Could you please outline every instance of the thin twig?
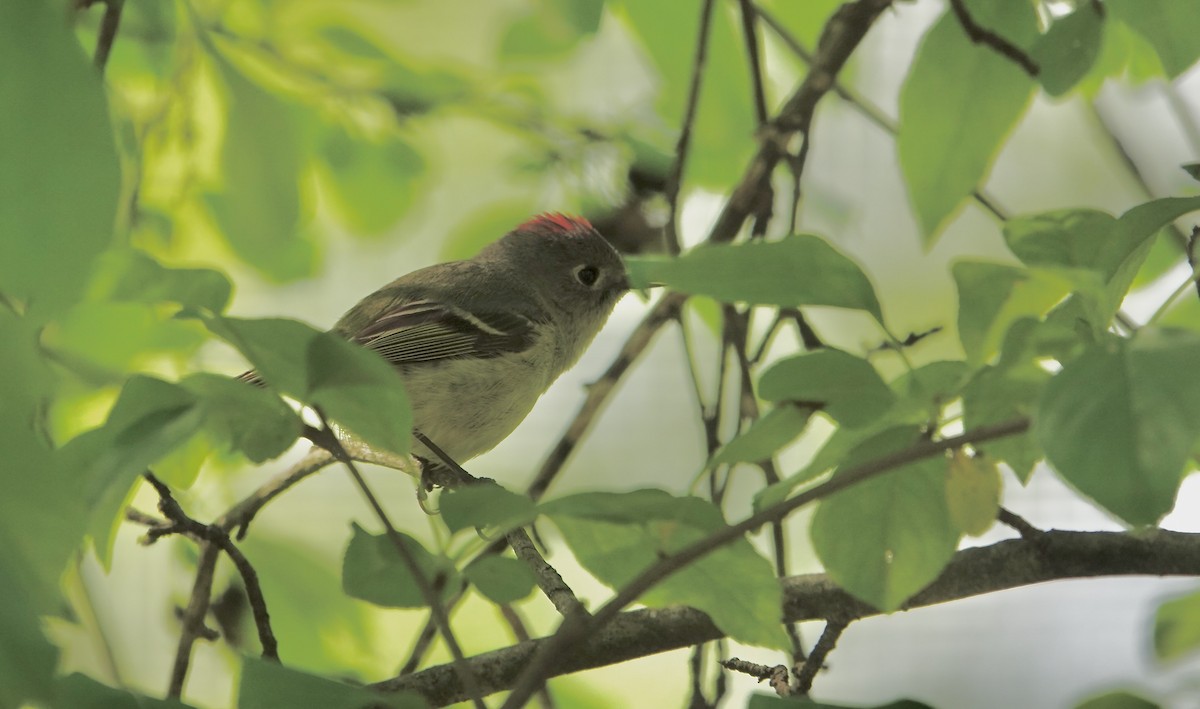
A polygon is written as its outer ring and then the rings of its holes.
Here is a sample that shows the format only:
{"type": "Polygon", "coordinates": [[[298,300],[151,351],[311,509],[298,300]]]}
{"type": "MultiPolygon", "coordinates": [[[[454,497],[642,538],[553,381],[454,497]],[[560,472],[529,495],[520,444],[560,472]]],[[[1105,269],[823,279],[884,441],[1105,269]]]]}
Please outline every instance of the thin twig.
{"type": "Polygon", "coordinates": [[[527,489],[527,494],[536,501],[546,492],[588,429],[605,402],[627,370],[644,350],[661,327],[673,319],[687,297],[683,294],[671,292],[663,295],[630,336],[606,372],[587,388],[587,397],[566,431],[544,462],[534,480],[527,489]]]}
{"type": "Polygon", "coordinates": [[[998,521],[1010,527],[1018,532],[1022,538],[1029,540],[1033,540],[1038,538],[1044,534],[1043,530],[1038,529],[1022,517],[1004,507],[1000,507],[997,516],[998,521]]]}
{"type": "MultiPolygon", "coordinates": [[[[890,135],[895,136],[900,131],[897,122],[886,115],[878,106],[836,78],[831,88],[834,93],[871,122],[890,135]]],[[[814,60],[813,54],[770,12],[760,6],[755,6],[756,12],[777,37],[805,64],[811,66],[814,60]]],[[[1008,216],[997,204],[995,198],[989,195],[981,188],[976,188],[971,194],[977,203],[1000,221],[1006,221],[1008,216]]],[[[791,221],[793,230],[797,229],[795,213],[791,221]]],[[[794,190],[799,191],[798,180],[794,190]]]]}
{"type": "Polygon", "coordinates": [[[103,2],[105,8],[99,29],[93,60],[93,65],[103,75],[119,26],[124,0],[77,0],[76,9],[88,9],[97,2],[103,2]]]}
{"type": "Polygon", "coordinates": [[[708,709],[713,706],[705,697],[703,687],[703,660],[706,646],[702,643],[694,646],[690,655],[688,665],[689,669],[690,697],[687,703],[688,709],[708,709]]]}
{"type": "Polygon", "coordinates": [[[278,662],[278,645],[270,624],[270,617],[257,573],[253,566],[232,541],[225,530],[214,524],[205,525],[188,516],[173,496],[169,487],[148,471],[143,477],[155,488],[160,497],[159,509],[171,524],[165,525],[154,525],[149,528],[146,537],[147,543],[152,543],[163,536],[178,533],[215,545],[228,556],[242,578],[260,642],[264,659],[278,662]]]}
{"type": "MultiPolygon", "coordinates": [[[[436,620],[431,612],[426,622],[414,643],[407,658],[396,674],[400,676],[412,673],[419,668],[438,633],[436,620]]],[[[448,613],[464,598],[468,585],[464,580],[460,585],[459,589],[443,603],[448,613]]]]}
{"type": "Polygon", "coordinates": [[[182,629],[173,664],[167,695],[167,699],[180,699],[190,663],[191,651],[196,639],[203,635],[204,619],[208,611],[215,567],[219,554],[219,548],[211,542],[206,542],[201,546],[193,587],[188,604],[181,618],[182,629]]]}
{"type": "Polygon", "coordinates": [[[437,623],[439,632],[451,654],[461,682],[477,709],[485,709],[478,679],[465,661],[465,657],[451,627],[449,617],[436,589],[424,573],[407,543],[392,524],[386,513],[331,427],[323,412],[314,408],[322,423],[322,429],[310,429],[305,432],[312,442],[326,449],[342,463],[379,521],[384,527],[388,538],[408,570],[437,623]]]}
{"type": "Polygon", "coordinates": [[[970,40],[975,43],[984,45],[1016,64],[1030,76],[1036,78],[1040,72],[1038,65],[1021,49],[1003,37],[976,23],[965,6],[964,0],[950,0],[950,6],[959,23],[970,40]]]}
{"type": "Polygon", "coordinates": [[[706,61],[712,14],[714,9],[714,0],[703,0],[688,95],[682,124],[677,141],[674,160],[664,188],[664,193],[669,209],[669,216],[664,230],[668,249],[672,254],[680,254],[681,244],[678,233],[678,204],[683,174],[690,145],[691,133],[697,111],[704,69],[706,61]]]}
{"type": "Polygon", "coordinates": [[[1030,420],[1022,418],[975,429],[956,436],[936,441],[923,441],[907,449],[840,471],[838,475],[794,497],[766,508],[736,524],[725,527],[672,554],[663,556],[624,586],[590,618],[575,616],[566,617],[556,632],[538,651],[525,669],[504,706],[508,709],[522,706],[554,671],[570,647],[614,618],[620,611],[670,575],[719,548],[766,524],[782,520],[796,509],[867,480],[917,461],[967,445],[980,443],[1025,432],[1029,428],[1030,420]]]}
{"type": "Polygon", "coordinates": [[[791,696],[790,678],[789,669],[785,665],[768,666],[751,662],[734,657],[719,663],[728,670],[746,674],[759,680],[759,682],[767,681],[776,694],[781,697],[791,696]]]}
{"type": "Polygon", "coordinates": [[[1193,279],[1196,285],[1198,296],[1200,296],[1200,272],[1197,267],[1198,263],[1196,249],[1197,244],[1200,239],[1200,225],[1193,227],[1187,242],[1187,259],[1193,275],[1193,279]]]}
{"type": "Polygon", "coordinates": [[[841,618],[830,618],[826,623],[821,635],[806,661],[798,669],[796,681],[797,693],[806,697],[810,691],[816,675],[825,665],[825,660],[828,655],[835,647],[840,637],[849,624],[850,620],[841,618]]]}
{"type": "Polygon", "coordinates": [[[757,16],[751,0],[739,0],[743,34],[750,72],[757,123],[760,127],[766,123],[768,118],[768,113],[757,31],[757,16]]]}
{"type": "MultiPolygon", "coordinates": [[[[532,640],[523,618],[511,604],[499,604],[498,608],[502,617],[512,631],[514,638],[517,642],[526,642],[532,640]]],[[[542,709],[554,709],[556,704],[547,686],[538,693],[538,700],[542,709]]]]}

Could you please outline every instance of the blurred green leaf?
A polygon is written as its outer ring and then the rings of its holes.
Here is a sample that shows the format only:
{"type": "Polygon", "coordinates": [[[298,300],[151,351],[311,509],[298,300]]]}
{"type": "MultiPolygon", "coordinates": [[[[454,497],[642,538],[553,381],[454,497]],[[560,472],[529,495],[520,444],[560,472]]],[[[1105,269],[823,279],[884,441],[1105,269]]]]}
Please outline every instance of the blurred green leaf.
{"type": "MultiPolygon", "coordinates": [[[[554,521],[581,564],[606,585],[619,589],[664,555],[676,551],[725,526],[719,510],[710,503],[693,497],[675,497],[658,490],[638,490],[627,493],[582,493],[542,504],[542,510],[554,521]]],[[[789,647],[781,625],[781,589],[770,564],[744,538],[720,548],[668,577],[638,600],[651,607],[684,604],[704,611],[722,631],[739,642],[780,649],[789,647]]]]}
{"type": "Polygon", "coordinates": [[[998,515],[1002,490],[1001,474],[995,463],[981,457],[972,457],[958,450],[951,457],[947,466],[946,494],[951,523],[962,533],[973,536],[980,536],[992,527],[998,515]]]}
{"type": "Polygon", "coordinates": [[[343,219],[356,234],[373,235],[384,233],[409,211],[417,196],[419,179],[425,172],[425,161],[410,144],[394,136],[379,140],[352,137],[339,127],[330,127],[321,146],[325,181],[343,219]]]}
{"type": "Polygon", "coordinates": [[[419,696],[405,692],[378,693],[363,687],[346,684],[289,668],[277,663],[246,656],[243,661],[238,691],[238,709],[276,709],[280,707],[320,707],[324,709],[375,709],[382,706],[397,709],[424,709],[427,705],[419,696]]]}
{"type": "Polygon", "coordinates": [[[751,424],[749,428],[727,443],[716,453],[710,465],[741,463],[754,463],[771,457],[779,450],[797,438],[805,429],[813,413],[813,409],[785,403],[771,410],[751,424]]]}
{"type": "Polygon", "coordinates": [[[1200,181],[1200,163],[1189,163],[1181,165],[1181,167],[1189,176],[1198,181],[1200,181]]]}
{"type": "Polygon", "coordinates": [[[1155,613],[1154,630],[1154,647],[1157,658],[1166,662],[1178,660],[1196,651],[1200,646],[1200,592],[1193,592],[1166,601],[1160,604],[1155,613]]]}
{"type": "Polygon", "coordinates": [[[1115,690],[1089,698],[1076,705],[1074,709],[1159,709],[1160,705],[1137,694],[1124,690],[1115,690]]]}
{"type": "Polygon", "coordinates": [[[660,283],[680,292],[709,296],[723,302],[743,302],[759,305],[824,305],[864,310],[882,322],[882,312],[871,282],[856,263],[840,253],[820,237],[809,235],[792,235],[780,241],[699,246],[676,258],[656,256],[627,257],[626,262],[634,288],[643,288],[653,283],[660,283]]]}
{"type": "Polygon", "coordinates": [[[439,507],[443,520],[452,532],[470,528],[485,528],[502,531],[529,524],[537,515],[535,504],[529,497],[512,492],[496,484],[485,484],[472,485],[445,492],[440,498],[439,507]]]}
{"type": "MultiPolygon", "coordinates": [[[[923,39],[901,92],[899,116],[901,127],[897,142],[900,163],[911,201],[927,247],[935,241],[942,227],[976,188],[983,182],[1001,146],[1029,104],[1035,82],[1020,67],[988,47],[970,42],[953,13],[948,10],[923,39]]],[[[977,23],[1024,47],[1036,37],[1037,21],[1031,4],[1005,0],[970,0],[965,4],[977,23]]]]}
{"type": "Polygon", "coordinates": [[[204,428],[215,440],[230,450],[244,454],[251,462],[260,463],[281,455],[295,442],[301,433],[302,422],[295,412],[274,393],[227,377],[205,373],[196,373],[181,382],[183,387],[197,396],[205,414],[204,428]]]}
{"type": "Polygon", "coordinates": [[[93,273],[88,294],[94,300],[129,301],[149,303],[172,302],[181,305],[207,309],[220,314],[227,306],[231,297],[232,285],[227,276],[218,270],[166,268],[144,252],[134,249],[114,249],[102,254],[93,273]]]}
{"type": "Polygon", "coordinates": [[[1176,78],[1193,65],[1200,57],[1200,44],[1195,40],[1200,34],[1200,15],[1193,0],[1105,0],[1105,7],[1115,17],[1125,22],[1146,39],[1155,49],[1169,78],[1176,78]]]}
{"type": "Polygon", "coordinates": [[[194,323],[174,319],[152,304],[133,302],[97,302],[85,301],[72,308],[47,333],[45,342],[61,361],[68,364],[80,375],[110,381],[119,381],[122,375],[142,368],[153,359],[165,356],[184,357],[191,355],[207,340],[206,333],[194,323]]]}
{"type": "Polygon", "coordinates": [[[282,283],[313,275],[317,266],[317,247],[302,231],[301,200],[298,183],[301,172],[301,139],[296,108],[248,79],[224,57],[214,53],[213,58],[225,90],[227,120],[220,162],[223,181],[220,192],[208,195],[208,203],[226,240],[239,257],[266,277],[282,283]]]}
{"type": "Polygon", "coordinates": [[[332,333],[320,332],[298,321],[282,319],[247,319],[208,317],[204,321],[211,330],[241,351],[265,381],[280,392],[321,409],[329,418],[346,427],[368,443],[396,453],[406,453],[411,443],[411,412],[402,381],[393,369],[379,356],[332,333]]]}
{"type": "MultiPolygon", "coordinates": [[[[909,464],[835,494],[821,502],[812,520],[811,536],[814,549],[830,577],[849,593],[884,611],[894,610],[938,577],[958,546],[959,534],[951,521],[945,486],[946,460],[934,458],[909,464]]],[[[897,427],[881,433],[856,448],[838,467],[843,470],[909,447],[921,439],[917,427],[897,427]]]]}
{"type": "Polygon", "coordinates": [[[1099,8],[1092,2],[1082,2],[1070,14],[1055,19],[1045,34],[1039,37],[1030,51],[1031,57],[1040,69],[1038,80],[1049,95],[1058,97],[1065,94],[1088,73],[1100,52],[1103,31],[1104,19],[1099,8]]]}
{"type": "Polygon", "coordinates": [[[75,673],[56,679],[53,709],[189,709],[190,705],[186,705],[176,700],[159,699],[107,686],[85,675],[75,673]]]}
{"type": "Polygon", "coordinates": [[[1131,525],[1152,525],[1172,509],[1187,458],[1200,433],[1200,381],[1186,375],[1200,356],[1200,335],[1182,331],[1141,330],[1133,340],[1111,339],[1094,346],[1070,363],[1047,384],[1035,421],[1035,430],[1049,462],[1067,482],[1131,525]]]}
{"type": "MultiPolygon", "coordinates": [[[[353,535],[345,554],[343,564],[343,588],[348,595],[383,607],[419,608],[428,606],[407,565],[387,534],[371,535],[354,523],[353,535]]],[[[444,557],[431,554],[416,540],[399,532],[404,543],[417,562],[418,567],[431,586],[440,589],[442,599],[447,597],[458,588],[457,572],[452,563],[444,557]]]]}
{"type": "Polygon", "coordinates": [[[516,602],[528,596],[533,589],[535,581],[532,573],[524,562],[511,558],[492,555],[485,555],[475,560],[463,570],[463,575],[482,594],[495,603],[504,604],[516,602]]]}
{"type": "Polygon", "coordinates": [[[1009,327],[1019,319],[1029,316],[1041,317],[1070,292],[1072,284],[1062,276],[1047,270],[1033,270],[997,263],[964,260],[954,263],[951,269],[959,296],[958,328],[960,340],[970,363],[982,364],[997,351],[1009,327]]]}
{"type": "Polygon", "coordinates": [[[789,401],[811,405],[824,411],[843,425],[851,427],[863,426],[886,414],[895,401],[895,395],[868,361],[845,352],[830,348],[823,349],[785,359],[775,364],[762,375],[759,381],[759,394],[763,399],[774,402],[789,401]]]}
{"type": "MultiPolygon", "coordinates": [[[[380,657],[375,665],[368,659],[379,620],[374,607],[350,596],[343,590],[341,562],[336,553],[312,548],[294,537],[274,536],[261,528],[238,544],[255,568],[270,612],[272,628],[277,638],[282,663],[298,669],[366,680],[375,671],[387,667],[387,661],[380,657]],[[350,653],[347,648],[360,648],[360,652],[350,653]]],[[[243,605],[239,611],[224,617],[221,630],[227,641],[244,654],[256,653],[261,650],[242,584],[234,578],[225,594],[237,594],[243,605]]]]}
{"type": "MultiPolygon", "coordinates": [[[[717,4],[713,11],[704,75],[692,132],[692,144],[705,146],[704,150],[692,152],[686,166],[685,181],[701,187],[726,188],[734,177],[728,166],[747,164],[755,147],[754,135],[757,127],[751,101],[745,99],[752,94],[741,35],[734,21],[736,8],[717,4]]],[[[659,73],[658,113],[673,132],[682,125],[691,77],[699,27],[700,5],[692,0],[610,0],[609,5],[629,26],[659,73]]]]}
{"type": "MultiPolygon", "coordinates": [[[[186,443],[201,428],[204,413],[195,395],[180,386],[139,374],[127,381],[103,426],[73,438],[60,451],[60,464],[74,475],[88,502],[88,530],[94,540],[98,557],[106,566],[110,561],[116,528],[135,481],[158,461],[186,443]]],[[[163,482],[174,487],[188,487],[194,480],[164,477],[163,482]]]]}
{"type": "Polygon", "coordinates": [[[530,214],[537,210],[533,201],[515,200],[482,207],[474,210],[468,218],[457,226],[442,240],[441,257],[446,260],[459,260],[472,257],[484,247],[500,238],[529,218],[530,214]]]}
{"type": "MultiPolygon", "coordinates": [[[[37,603],[33,594],[44,589],[36,589],[29,576],[30,566],[13,554],[17,539],[9,536],[7,528],[0,527],[0,598],[5,599],[0,605],[0,705],[11,707],[26,707],[26,700],[46,700],[52,695],[51,685],[55,673],[58,651],[43,634],[39,617],[59,596],[55,585],[45,589],[48,594],[37,603]]],[[[48,499],[41,501],[45,506],[39,508],[39,513],[46,517],[46,510],[56,501],[48,499]]],[[[8,506],[0,501],[0,510],[8,506]]],[[[61,572],[63,566],[59,563],[57,571],[61,572]]],[[[24,471],[28,477],[31,471],[24,471]]]]}
{"type": "Polygon", "coordinates": [[[0,237],[0,292],[29,303],[31,313],[42,320],[80,298],[95,257],[112,242],[122,179],[106,100],[100,78],[65,22],[60,5],[44,2],[0,2],[0,26],[13,30],[0,45],[0,64],[5,67],[0,84],[0,150],[4,157],[0,162],[0,237]]]}
{"type": "Polygon", "coordinates": [[[599,27],[605,0],[533,0],[529,12],[512,23],[502,39],[500,51],[503,57],[510,59],[551,59],[575,47],[583,37],[595,33],[599,27]]]}

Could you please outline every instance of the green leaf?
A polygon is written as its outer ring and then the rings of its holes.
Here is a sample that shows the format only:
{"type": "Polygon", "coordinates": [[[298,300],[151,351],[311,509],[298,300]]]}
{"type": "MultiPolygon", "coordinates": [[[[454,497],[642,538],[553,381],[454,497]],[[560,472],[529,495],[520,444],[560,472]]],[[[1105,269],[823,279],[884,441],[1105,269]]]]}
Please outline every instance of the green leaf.
{"type": "Polygon", "coordinates": [[[483,483],[448,491],[441,496],[439,503],[443,520],[452,532],[470,528],[487,528],[503,531],[528,524],[537,516],[535,504],[529,497],[509,491],[497,484],[483,483]]]}
{"type": "MultiPolygon", "coordinates": [[[[387,534],[371,535],[354,523],[353,536],[346,551],[343,562],[343,588],[348,595],[383,607],[419,608],[428,606],[407,565],[387,534]]],[[[457,572],[451,562],[444,557],[431,554],[418,541],[407,535],[398,533],[407,548],[414,557],[426,580],[434,587],[440,589],[443,598],[457,589],[457,572]]]]}
{"type": "Polygon", "coordinates": [[[494,602],[500,604],[512,603],[527,597],[533,589],[535,580],[532,573],[524,562],[511,558],[492,555],[485,555],[475,560],[463,570],[463,574],[470,583],[477,588],[479,592],[494,602]]]}
{"type": "Polygon", "coordinates": [[[1137,694],[1124,690],[1116,690],[1092,697],[1077,704],[1074,709],[1159,709],[1160,705],[1137,694]]]}
{"type": "Polygon", "coordinates": [[[99,259],[89,287],[89,297],[97,300],[132,301],[147,303],[171,302],[220,313],[227,307],[231,297],[232,285],[227,276],[217,270],[165,268],[144,252],[133,249],[119,249],[106,252],[99,259]]]}
{"type": "Polygon", "coordinates": [[[1166,601],[1159,605],[1155,615],[1154,632],[1154,649],[1159,660],[1168,662],[1178,660],[1196,651],[1200,646],[1200,592],[1193,592],[1166,601]]]}
{"type": "Polygon", "coordinates": [[[102,82],[64,20],[62,6],[43,2],[7,2],[0,4],[0,26],[15,30],[0,45],[0,65],[5,66],[0,87],[0,155],[0,235],[0,291],[27,303],[40,320],[53,314],[80,298],[95,257],[111,242],[120,192],[121,176],[102,82]]]}
{"type": "MultiPolygon", "coordinates": [[[[752,95],[744,45],[734,9],[717,5],[712,15],[705,70],[692,131],[693,144],[705,146],[704,150],[694,152],[689,158],[684,179],[686,185],[726,189],[734,176],[728,166],[747,164],[756,146],[754,136],[757,127],[751,100],[740,100],[752,95]]],[[[658,114],[673,131],[683,124],[699,27],[699,6],[691,0],[610,0],[608,5],[625,23],[659,73],[657,101],[658,114]]],[[[663,143],[674,144],[672,137],[663,143]]]]}
{"type": "Polygon", "coordinates": [[[1028,316],[1041,317],[1070,292],[1072,284],[1062,276],[1047,270],[1032,270],[996,263],[973,261],[957,261],[951,268],[959,296],[958,330],[962,345],[970,363],[977,365],[986,361],[997,351],[1009,327],[1018,320],[1028,316]]]}
{"type": "Polygon", "coordinates": [[[425,173],[425,160],[409,143],[395,136],[379,140],[352,137],[339,127],[331,127],[327,132],[320,151],[326,184],[342,218],[355,233],[367,235],[383,234],[409,211],[418,193],[418,181],[425,173]]]}
{"type": "Polygon", "coordinates": [[[527,14],[512,24],[501,41],[501,53],[505,58],[521,60],[532,59],[551,59],[577,46],[582,38],[598,31],[605,0],[536,0],[527,14]]]}
{"type": "Polygon", "coordinates": [[[204,409],[206,431],[217,441],[232,451],[243,453],[251,462],[261,463],[281,455],[298,439],[302,429],[302,422],[295,412],[274,393],[227,377],[199,372],[180,382],[182,386],[196,395],[204,409]]]}
{"type": "MultiPolygon", "coordinates": [[[[988,366],[979,370],[963,390],[963,405],[964,427],[968,430],[1017,418],[1032,416],[1041,397],[1042,390],[1052,375],[1031,361],[1013,368],[988,366]]],[[[1040,446],[1031,432],[982,444],[977,447],[992,459],[1005,462],[1023,483],[1028,482],[1036,464],[1043,456],[1040,446]]]]}
{"type": "Polygon", "coordinates": [[[722,447],[714,457],[710,465],[742,463],[754,463],[771,457],[779,450],[797,438],[805,429],[813,413],[813,408],[785,404],[776,407],[752,423],[750,427],[722,447]]]}
{"type": "MultiPolygon", "coordinates": [[[[670,554],[725,526],[719,510],[710,503],[693,497],[673,497],[659,490],[639,490],[626,493],[583,493],[542,504],[542,511],[552,518],[581,564],[602,582],[616,589],[624,585],[665,554],[670,554]]],[[[770,564],[744,538],[720,548],[668,577],[638,600],[652,608],[680,604],[703,610],[723,632],[739,642],[781,649],[789,647],[781,625],[781,589],[770,564]]]]}
{"type": "Polygon", "coordinates": [[[379,356],[332,333],[319,333],[309,344],[307,355],[309,383],[309,401],[324,411],[327,415],[371,444],[399,454],[408,453],[412,438],[412,415],[407,394],[402,381],[393,368],[379,356]]]}
{"type": "Polygon", "coordinates": [[[1198,181],[1200,181],[1200,163],[1189,163],[1181,165],[1181,167],[1189,176],[1198,181]]]}
{"type": "Polygon", "coordinates": [[[1031,57],[1040,69],[1038,79],[1047,93],[1053,96],[1061,96],[1075,86],[1090,70],[1099,54],[1103,35],[1104,19],[1094,2],[1083,2],[1069,15],[1055,19],[1045,34],[1040,36],[1030,51],[1031,57]]]}
{"type": "Polygon", "coordinates": [[[759,394],[763,399],[776,402],[785,401],[799,402],[819,408],[845,426],[854,427],[863,426],[886,414],[895,401],[895,395],[868,361],[839,350],[825,348],[820,350],[792,357],[778,362],[762,375],[759,381],[759,394]]]}
{"type": "MultiPolygon", "coordinates": [[[[51,684],[57,662],[57,650],[42,633],[39,614],[59,598],[56,587],[39,603],[35,602],[28,573],[30,567],[16,559],[12,551],[16,540],[5,534],[6,529],[0,528],[0,595],[5,600],[0,605],[0,705],[11,707],[26,707],[26,700],[47,699],[51,694],[51,684]]],[[[43,515],[55,501],[46,499],[40,510],[43,515]]]]}
{"type": "Polygon", "coordinates": [[[655,256],[627,257],[626,262],[634,288],[643,288],[653,283],[661,283],[676,291],[712,297],[720,301],[782,306],[823,305],[864,310],[882,322],[882,311],[871,283],[858,265],[815,235],[792,235],[780,241],[700,246],[676,258],[655,256]]]}
{"type": "MultiPolygon", "coordinates": [[[[103,426],[72,439],[61,449],[59,457],[64,470],[72,471],[88,502],[89,531],[94,540],[98,556],[105,565],[109,563],[117,525],[135,482],[147,469],[154,468],[155,463],[183,445],[201,428],[204,413],[195,395],[180,386],[146,376],[134,376],[127,381],[103,426]]],[[[193,480],[166,478],[162,481],[177,488],[190,484],[193,480]]]]}
{"type": "Polygon", "coordinates": [[[301,203],[298,178],[301,173],[300,132],[295,108],[252,82],[224,58],[214,52],[213,57],[225,90],[227,122],[221,154],[222,190],[208,196],[208,203],[226,240],[239,257],[266,277],[282,283],[313,275],[317,266],[317,245],[301,231],[301,203]]]}
{"type": "MultiPolygon", "coordinates": [[[[884,611],[892,611],[937,578],[957,547],[959,535],[951,520],[946,497],[944,459],[934,458],[909,464],[835,494],[821,502],[813,518],[811,532],[814,549],[830,577],[849,593],[884,611]]],[[[887,430],[855,449],[841,465],[842,470],[909,447],[921,438],[916,427],[900,427],[887,430]]]]}
{"type": "Polygon", "coordinates": [[[145,368],[156,359],[167,357],[183,358],[193,354],[207,339],[206,332],[195,323],[172,318],[156,305],[138,302],[85,302],[77,304],[47,330],[44,344],[54,351],[59,360],[87,379],[118,383],[125,374],[145,368]]]}
{"type": "MultiPolygon", "coordinates": [[[[1029,104],[1035,83],[1023,70],[988,47],[970,42],[954,14],[948,10],[923,39],[901,92],[899,115],[901,127],[897,143],[900,163],[909,194],[927,246],[933,243],[943,226],[985,178],[1001,146],[1029,104]]],[[[975,21],[1020,46],[1026,46],[1036,35],[1037,21],[1031,4],[1006,0],[979,0],[965,3],[975,21]]]]}
{"type": "Polygon", "coordinates": [[[1105,7],[1117,18],[1128,24],[1154,47],[1169,78],[1175,79],[1192,66],[1200,57],[1200,44],[1195,40],[1200,34],[1200,17],[1193,0],[1105,0],[1105,7]]]}
{"type": "Polygon", "coordinates": [[[994,462],[980,457],[972,457],[959,450],[953,454],[947,467],[946,494],[950,518],[956,529],[970,536],[980,536],[992,527],[997,518],[1002,490],[1002,482],[999,469],[994,462]]]}
{"type": "Polygon", "coordinates": [[[1200,380],[1185,375],[1200,357],[1200,335],[1190,332],[1142,330],[1134,340],[1110,340],[1094,346],[1070,363],[1047,384],[1035,421],[1035,431],[1050,463],[1065,480],[1117,516],[1133,525],[1153,525],[1172,508],[1187,458],[1200,433],[1200,380]]]}
{"type": "Polygon", "coordinates": [[[394,709],[423,709],[428,705],[418,696],[411,693],[380,693],[291,669],[274,662],[248,657],[243,662],[238,691],[238,709],[276,709],[280,707],[320,707],[324,709],[373,709],[377,707],[388,707],[394,709]]]}
{"type": "Polygon", "coordinates": [[[320,332],[300,322],[283,319],[247,319],[208,317],[204,322],[213,332],[235,346],[251,363],[265,381],[280,392],[321,409],[327,416],[373,445],[401,454],[406,453],[411,443],[411,412],[401,378],[385,361],[376,354],[331,333],[320,332]]]}
{"type": "MultiPolygon", "coordinates": [[[[238,544],[256,569],[269,610],[272,627],[278,641],[282,662],[289,667],[341,677],[367,678],[386,669],[389,663],[383,658],[367,657],[361,654],[347,655],[347,647],[370,648],[375,640],[379,621],[378,608],[348,595],[343,589],[342,562],[344,556],[337,551],[313,547],[295,538],[267,534],[260,528],[238,544]]],[[[261,651],[250,608],[243,606],[216,617],[224,639],[238,651],[249,654],[261,651]]],[[[229,580],[227,593],[245,599],[241,581],[235,577],[229,580]]]]}
{"type": "Polygon", "coordinates": [[[54,707],[65,709],[188,709],[190,705],[186,705],[176,700],[163,700],[110,687],[84,675],[76,673],[58,679],[55,683],[55,700],[54,707]]]}

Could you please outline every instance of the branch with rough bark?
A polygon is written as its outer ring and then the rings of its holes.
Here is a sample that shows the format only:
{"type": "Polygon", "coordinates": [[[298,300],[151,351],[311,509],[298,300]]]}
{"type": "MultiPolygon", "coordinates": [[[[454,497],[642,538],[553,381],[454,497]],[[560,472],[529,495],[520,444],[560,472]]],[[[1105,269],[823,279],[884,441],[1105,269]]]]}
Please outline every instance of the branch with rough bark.
{"type": "MultiPolygon", "coordinates": [[[[1056,580],[1139,575],[1168,576],[1200,576],[1200,535],[1160,530],[1146,534],[1098,532],[1048,531],[1035,540],[1015,539],[958,552],[938,580],[908,601],[903,611],[1056,580]]],[[[723,634],[703,612],[685,607],[625,611],[574,648],[553,671],[555,676],[618,663],[721,638],[723,634]]],[[[782,582],[784,596],[783,621],[794,622],[836,618],[861,619],[880,614],[877,610],[847,594],[822,573],[789,577],[782,582]]],[[[522,670],[549,638],[539,638],[467,659],[487,694],[512,688],[522,670]]],[[[438,706],[464,699],[451,666],[442,665],[372,685],[386,691],[416,691],[438,706]]]]}

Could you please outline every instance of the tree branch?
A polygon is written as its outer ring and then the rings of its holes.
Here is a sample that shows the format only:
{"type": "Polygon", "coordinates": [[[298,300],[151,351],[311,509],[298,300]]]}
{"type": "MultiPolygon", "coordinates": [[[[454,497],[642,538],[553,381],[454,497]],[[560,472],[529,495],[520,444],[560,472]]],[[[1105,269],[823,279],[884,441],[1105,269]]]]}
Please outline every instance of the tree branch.
{"type": "MultiPolygon", "coordinates": [[[[937,580],[904,604],[903,611],[1055,580],[1112,576],[1153,575],[1157,576],[1200,575],[1200,535],[1158,530],[1148,534],[1097,532],[1048,531],[1036,540],[1014,539],[958,552],[937,580]]],[[[687,607],[677,606],[659,609],[650,608],[623,612],[564,656],[553,672],[555,676],[630,660],[721,638],[722,634],[705,614],[687,607]]],[[[859,619],[881,614],[848,594],[821,573],[789,577],[783,581],[785,623],[835,618],[859,619]]],[[[487,694],[513,687],[522,670],[550,638],[541,638],[467,659],[487,694]]],[[[416,690],[436,705],[445,705],[465,698],[450,665],[444,665],[372,685],[386,691],[416,690]]]]}
{"type": "Polygon", "coordinates": [[[957,20],[970,40],[974,43],[986,46],[1016,64],[1030,76],[1036,78],[1040,72],[1038,65],[1021,49],[1003,37],[976,23],[967,10],[964,0],[950,0],[950,6],[957,20]]]}

